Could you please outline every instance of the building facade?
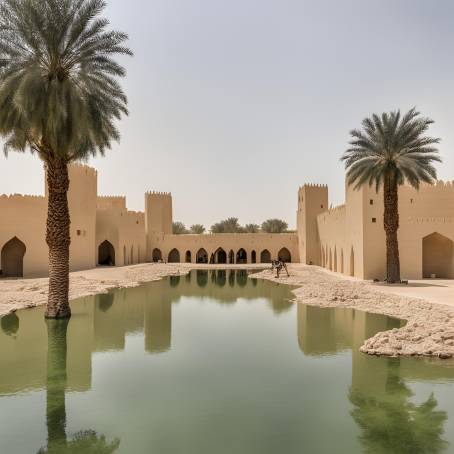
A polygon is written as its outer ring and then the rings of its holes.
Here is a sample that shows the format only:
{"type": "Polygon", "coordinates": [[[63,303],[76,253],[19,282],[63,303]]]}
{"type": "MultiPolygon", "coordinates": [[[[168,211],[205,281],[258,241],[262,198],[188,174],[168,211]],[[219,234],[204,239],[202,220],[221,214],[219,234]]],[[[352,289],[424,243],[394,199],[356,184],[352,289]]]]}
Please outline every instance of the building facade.
{"type": "MultiPolygon", "coordinates": [[[[71,165],[70,170],[70,187],[68,195],[71,223],[70,270],[74,271],[93,268],[98,265],[119,266],[149,262],[176,262],[226,264],[268,263],[277,258],[287,261],[322,266],[333,271],[364,279],[384,279],[386,275],[386,254],[383,224],[383,196],[372,188],[364,187],[359,190],[346,186],[345,204],[329,209],[328,187],[323,185],[303,185],[298,192],[297,229],[295,233],[270,234],[266,233],[172,235],[172,197],[170,193],[146,192],[143,212],[128,211],[125,196],[97,196],[97,171],[84,165],[71,165]]],[[[399,188],[400,227],[398,234],[402,277],[411,279],[430,278],[454,278],[454,182],[438,182],[432,186],[426,185],[417,190],[408,186],[399,188]]],[[[42,196],[0,195],[0,242],[1,260],[0,277],[37,277],[47,275],[48,253],[45,241],[45,229],[47,206],[47,188],[42,196]]]]}

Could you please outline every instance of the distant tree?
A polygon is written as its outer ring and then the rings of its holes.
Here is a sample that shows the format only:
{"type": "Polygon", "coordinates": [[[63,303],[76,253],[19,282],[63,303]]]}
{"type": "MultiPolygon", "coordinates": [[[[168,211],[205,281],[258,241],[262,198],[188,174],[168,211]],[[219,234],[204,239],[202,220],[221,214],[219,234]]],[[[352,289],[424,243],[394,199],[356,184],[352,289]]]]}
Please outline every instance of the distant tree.
{"type": "Polygon", "coordinates": [[[183,223],[179,221],[176,221],[172,223],[172,233],[175,234],[187,234],[188,232],[184,223],[183,223]]]}
{"type": "Polygon", "coordinates": [[[0,4],[0,135],[4,140],[4,151],[30,152],[37,155],[45,165],[48,192],[47,203],[46,241],[49,251],[49,292],[45,317],[59,319],[71,316],[68,296],[69,284],[70,218],[67,195],[69,187],[68,163],[87,160],[92,156],[103,155],[120,136],[115,122],[128,113],[126,97],[118,81],[125,75],[125,70],[116,60],[116,56],[133,54],[125,45],[127,34],[108,29],[108,20],[100,16],[107,5],[103,0],[2,0],[0,4]]]}
{"type": "Polygon", "coordinates": [[[232,217],[221,221],[215,224],[211,227],[211,233],[244,233],[244,228],[238,223],[238,218],[232,217]]]}
{"type": "Polygon", "coordinates": [[[200,224],[195,224],[190,227],[190,233],[195,234],[203,234],[205,231],[206,230],[204,226],[200,224]]]}
{"type": "Polygon", "coordinates": [[[379,188],[383,186],[384,204],[384,228],[386,235],[386,243],[387,283],[400,282],[400,264],[397,232],[399,227],[398,198],[398,187],[407,182],[417,190],[422,182],[432,184],[436,179],[436,170],[432,163],[441,162],[436,145],[440,139],[431,137],[425,134],[433,121],[420,115],[414,108],[401,117],[400,111],[384,113],[380,116],[375,114],[370,118],[363,119],[362,130],[354,130],[350,132],[352,139],[350,143],[351,147],[347,149],[342,157],[347,171],[347,185],[353,185],[356,190],[364,185],[375,186],[378,193],[379,188]]]}
{"type": "Polygon", "coordinates": [[[244,229],[245,233],[258,233],[260,230],[260,226],[252,223],[253,224],[246,224],[244,227],[244,229]]]}
{"type": "Polygon", "coordinates": [[[265,221],[262,224],[261,228],[263,232],[270,233],[281,233],[286,232],[288,228],[288,224],[284,221],[279,219],[269,219],[265,221]]]}

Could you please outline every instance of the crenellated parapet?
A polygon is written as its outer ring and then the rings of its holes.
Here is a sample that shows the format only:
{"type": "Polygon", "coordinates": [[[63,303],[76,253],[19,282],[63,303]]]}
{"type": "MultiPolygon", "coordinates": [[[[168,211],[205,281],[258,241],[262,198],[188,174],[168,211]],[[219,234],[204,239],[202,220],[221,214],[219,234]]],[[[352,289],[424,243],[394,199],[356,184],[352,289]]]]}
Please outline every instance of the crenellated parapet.
{"type": "Polygon", "coordinates": [[[103,210],[110,209],[119,209],[126,210],[126,196],[97,196],[97,209],[103,210]]]}

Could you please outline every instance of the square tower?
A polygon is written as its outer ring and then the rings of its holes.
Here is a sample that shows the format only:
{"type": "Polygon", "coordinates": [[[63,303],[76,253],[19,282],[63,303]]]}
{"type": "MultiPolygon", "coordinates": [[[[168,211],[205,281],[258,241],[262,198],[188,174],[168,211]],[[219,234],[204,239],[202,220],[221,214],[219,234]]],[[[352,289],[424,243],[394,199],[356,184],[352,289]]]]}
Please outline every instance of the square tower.
{"type": "Polygon", "coordinates": [[[172,197],[170,193],[156,192],[147,192],[145,195],[145,230],[147,241],[147,259],[151,260],[153,248],[157,246],[163,239],[164,235],[172,234],[172,224],[173,220],[172,209],[172,197]]]}
{"type": "Polygon", "coordinates": [[[297,228],[299,246],[300,262],[306,264],[321,265],[320,248],[320,242],[317,223],[317,216],[328,209],[328,187],[325,185],[314,185],[306,184],[299,188],[298,195],[297,228]]]}

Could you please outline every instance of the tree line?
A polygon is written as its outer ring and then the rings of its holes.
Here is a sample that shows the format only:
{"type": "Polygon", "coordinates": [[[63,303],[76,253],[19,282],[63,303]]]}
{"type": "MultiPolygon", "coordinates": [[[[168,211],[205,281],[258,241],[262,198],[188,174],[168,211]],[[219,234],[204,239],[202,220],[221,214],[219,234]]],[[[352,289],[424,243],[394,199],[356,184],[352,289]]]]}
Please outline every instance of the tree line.
{"type": "MultiPolygon", "coordinates": [[[[288,223],[280,219],[269,219],[265,221],[260,225],[252,223],[251,224],[241,225],[238,218],[234,217],[231,217],[213,224],[209,230],[210,232],[215,234],[222,233],[283,233],[288,232],[288,223]]],[[[189,229],[181,221],[173,222],[172,228],[173,234],[202,234],[206,232],[206,228],[200,224],[191,225],[189,229]]]]}

